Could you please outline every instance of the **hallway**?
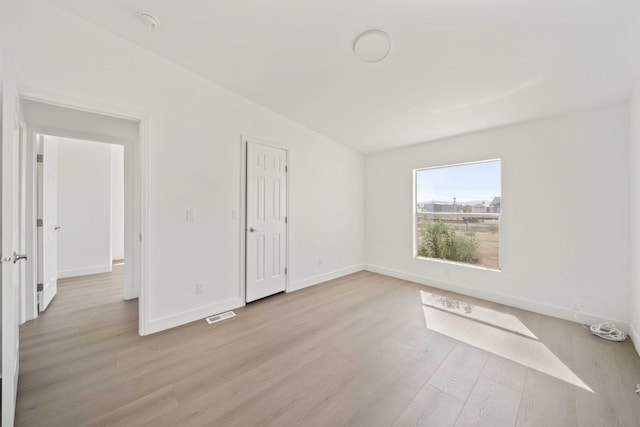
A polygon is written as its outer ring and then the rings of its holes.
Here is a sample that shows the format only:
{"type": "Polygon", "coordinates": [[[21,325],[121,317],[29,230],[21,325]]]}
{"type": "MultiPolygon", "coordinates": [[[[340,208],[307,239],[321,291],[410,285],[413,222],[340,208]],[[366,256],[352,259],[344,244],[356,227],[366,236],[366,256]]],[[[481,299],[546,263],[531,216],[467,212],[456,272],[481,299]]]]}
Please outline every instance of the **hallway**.
{"type": "Polygon", "coordinates": [[[20,374],[18,388],[18,401],[16,413],[16,425],[63,425],[55,419],[76,407],[86,396],[91,384],[114,377],[115,371],[115,351],[138,339],[138,300],[123,301],[124,264],[113,266],[113,272],[58,280],[58,293],[47,310],[34,321],[28,322],[20,327],[20,374]]]}

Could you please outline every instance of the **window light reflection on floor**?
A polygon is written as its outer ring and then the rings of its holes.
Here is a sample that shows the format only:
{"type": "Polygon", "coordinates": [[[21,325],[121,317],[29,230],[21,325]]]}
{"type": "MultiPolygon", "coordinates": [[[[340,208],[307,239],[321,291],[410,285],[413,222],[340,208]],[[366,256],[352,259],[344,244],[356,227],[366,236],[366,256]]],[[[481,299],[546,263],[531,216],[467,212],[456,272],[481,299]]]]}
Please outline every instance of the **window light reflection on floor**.
{"type": "Polygon", "coordinates": [[[421,291],[422,304],[457,314],[465,317],[501,328],[534,339],[538,339],[518,318],[513,315],[474,305],[473,304],[434,294],[421,291]]]}
{"type": "Polygon", "coordinates": [[[474,306],[464,302],[421,291],[424,316],[427,328],[496,355],[536,370],[592,392],[594,391],[587,385],[552,352],[524,325],[514,316],[482,307],[474,306]]]}

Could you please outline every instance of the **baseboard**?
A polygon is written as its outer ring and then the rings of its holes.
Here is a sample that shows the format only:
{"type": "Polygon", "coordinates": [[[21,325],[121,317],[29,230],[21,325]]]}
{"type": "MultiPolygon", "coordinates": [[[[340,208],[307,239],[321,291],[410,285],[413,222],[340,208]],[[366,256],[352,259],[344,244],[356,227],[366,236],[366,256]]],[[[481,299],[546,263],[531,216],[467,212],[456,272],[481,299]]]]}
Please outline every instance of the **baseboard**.
{"type": "Polygon", "coordinates": [[[101,266],[96,266],[84,268],[70,270],[58,271],[58,278],[66,278],[82,276],[96,274],[104,273],[108,273],[112,271],[112,265],[111,264],[107,265],[101,266]]]}
{"type": "MultiPolygon", "coordinates": [[[[486,300],[522,309],[578,323],[574,311],[570,309],[538,301],[501,294],[474,288],[449,282],[433,279],[379,266],[371,265],[365,265],[365,269],[368,271],[417,283],[486,300]]],[[[607,318],[596,314],[581,312],[579,315],[580,323],[587,324],[593,324],[605,322],[612,322],[622,331],[629,334],[630,326],[628,322],[616,319],[607,318]]]]}
{"type": "Polygon", "coordinates": [[[362,264],[358,264],[352,266],[315,276],[300,280],[291,283],[290,282],[286,292],[291,292],[295,291],[318,284],[344,276],[350,274],[360,271],[364,270],[365,266],[362,264]]]}
{"type": "Polygon", "coordinates": [[[640,336],[632,324],[630,324],[629,329],[629,335],[631,338],[637,353],[640,357],[640,336]]]}
{"type": "Polygon", "coordinates": [[[138,298],[139,298],[139,289],[132,290],[127,288],[125,288],[124,291],[124,299],[128,301],[128,300],[132,300],[138,298]]]}
{"type": "MultiPolygon", "coordinates": [[[[245,302],[241,297],[237,297],[217,303],[153,320],[148,323],[148,333],[151,334],[165,330],[198,320],[203,319],[209,316],[244,306],[245,302]]],[[[363,270],[365,265],[359,264],[349,267],[290,283],[287,292],[290,292],[311,286],[363,270]]]]}
{"type": "Polygon", "coordinates": [[[245,305],[245,303],[242,298],[237,297],[209,305],[182,312],[157,319],[149,321],[148,326],[148,333],[151,334],[192,322],[213,315],[223,312],[241,307],[245,305]]]}

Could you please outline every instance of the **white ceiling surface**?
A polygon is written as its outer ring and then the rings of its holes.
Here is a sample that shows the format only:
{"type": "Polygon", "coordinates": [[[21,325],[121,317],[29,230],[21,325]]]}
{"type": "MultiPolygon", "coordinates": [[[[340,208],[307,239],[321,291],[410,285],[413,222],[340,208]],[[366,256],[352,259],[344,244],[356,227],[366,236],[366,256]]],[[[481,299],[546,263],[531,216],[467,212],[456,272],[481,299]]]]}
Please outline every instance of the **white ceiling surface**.
{"type": "Polygon", "coordinates": [[[179,64],[247,98],[361,152],[367,153],[627,99],[640,68],[640,1],[634,0],[302,0],[100,0],[47,0],[61,8],[179,64]],[[360,32],[372,29],[385,30],[392,38],[392,51],[381,63],[364,63],[354,56],[351,45],[360,32]],[[157,14],[162,26],[155,31],[144,27],[136,18],[138,8],[157,14]]]}

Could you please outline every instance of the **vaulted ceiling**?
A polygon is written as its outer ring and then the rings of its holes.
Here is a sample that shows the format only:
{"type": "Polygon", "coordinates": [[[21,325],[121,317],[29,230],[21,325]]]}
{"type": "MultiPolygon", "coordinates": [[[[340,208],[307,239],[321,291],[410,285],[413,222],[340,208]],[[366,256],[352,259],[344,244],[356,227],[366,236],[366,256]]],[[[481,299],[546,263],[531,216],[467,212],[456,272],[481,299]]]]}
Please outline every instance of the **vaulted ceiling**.
{"type": "Polygon", "coordinates": [[[48,0],[54,4],[264,106],[356,150],[367,153],[586,108],[626,99],[640,70],[640,2],[636,0],[304,0],[107,0],[98,1],[48,0]],[[392,50],[388,57],[379,63],[361,62],[353,53],[353,42],[361,32],[372,29],[384,30],[391,36],[392,50]],[[139,9],[150,11],[160,19],[162,27],[150,31],[136,17],[139,9]]]}

